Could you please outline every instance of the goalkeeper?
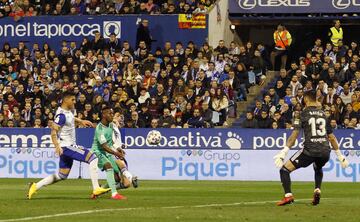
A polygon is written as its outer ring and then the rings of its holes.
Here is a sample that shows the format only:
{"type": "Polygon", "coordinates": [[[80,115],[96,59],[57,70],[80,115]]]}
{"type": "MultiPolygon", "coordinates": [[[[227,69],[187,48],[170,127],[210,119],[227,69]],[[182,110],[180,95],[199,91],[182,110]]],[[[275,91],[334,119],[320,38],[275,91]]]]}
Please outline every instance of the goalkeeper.
{"type": "Polygon", "coordinates": [[[276,166],[280,168],[280,177],[285,193],[285,197],[276,205],[281,206],[294,202],[294,198],[291,191],[291,186],[290,173],[300,168],[305,168],[312,164],[315,172],[315,187],[312,204],[316,205],[320,203],[321,186],[323,177],[323,172],[322,167],[328,162],[330,155],[331,147],[334,149],[340,163],[343,168],[348,167],[349,163],[341,153],[338,143],[328,122],[327,121],[324,111],[318,108],[319,107],[315,91],[309,91],[304,94],[305,107],[300,116],[300,119],[295,119],[294,124],[294,130],[289,138],[285,147],[281,152],[274,157],[276,166]],[[295,153],[284,165],[284,161],[289,149],[294,145],[301,129],[304,133],[304,148],[295,153]]]}

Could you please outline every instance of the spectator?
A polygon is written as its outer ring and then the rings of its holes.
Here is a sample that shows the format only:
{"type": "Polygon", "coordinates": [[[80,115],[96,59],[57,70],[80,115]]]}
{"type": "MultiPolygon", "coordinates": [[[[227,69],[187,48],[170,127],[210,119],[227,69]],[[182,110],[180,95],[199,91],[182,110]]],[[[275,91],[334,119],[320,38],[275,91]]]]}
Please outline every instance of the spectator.
{"type": "Polygon", "coordinates": [[[80,15],[84,15],[86,12],[86,7],[82,0],[75,0],[75,1],[72,6],[75,10],[76,14],[80,15]]]}
{"type": "Polygon", "coordinates": [[[143,41],[145,42],[146,46],[150,51],[151,49],[152,38],[150,32],[148,25],[149,27],[149,21],[145,19],[143,20],[142,20],[137,30],[136,43],[136,45],[139,45],[140,42],[143,41]]]}
{"type": "Polygon", "coordinates": [[[224,40],[221,40],[220,39],[219,44],[214,50],[214,51],[219,53],[220,54],[225,54],[229,53],[229,52],[228,48],[226,48],[224,40]]]}
{"type": "Polygon", "coordinates": [[[146,126],[144,121],[143,119],[139,119],[139,115],[136,111],[132,111],[134,112],[131,112],[131,120],[129,121],[132,121],[134,127],[137,128],[145,128],[145,126],[146,126]]]}
{"type": "Polygon", "coordinates": [[[146,129],[147,128],[150,127],[151,120],[152,118],[149,112],[147,111],[149,110],[147,105],[144,104],[140,106],[141,109],[139,113],[139,119],[143,120],[145,124],[146,129]]]}
{"type": "Polygon", "coordinates": [[[298,78],[295,74],[293,77],[292,75],[291,83],[290,81],[289,87],[291,91],[292,96],[296,96],[298,92],[298,90],[302,88],[302,86],[300,82],[299,83],[298,78]]]}
{"type": "Polygon", "coordinates": [[[345,84],[344,86],[344,90],[340,95],[340,97],[344,104],[347,104],[351,103],[351,98],[353,94],[353,92],[350,92],[350,88],[348,84],[345,84]]]}
{"type": "Polygon", "coordinates": [[[209,109],[209,104],[207,102],[203,102],[202,105],[202,115],[205,125],[206,123],[207,128],[209,128],[213,126],[212,117],[213,119],[213,114],[212,110],[209,109]]]}
{"type": "Polygon", "coordinates": [[[151,128],[159,128],[159,123],[158,119],[152,119],[151,122],[151,128]]]}
{"type": "Polygon", "coordinates": [[[227,118],[227,109],[229,105],[229,100],[221,89],[217,89],[216,92],[216,94],[212,101],[212,107],[214,111],[218,112],[219,116],[219,123],[216,124],[222,126],[225,122],[227,118]]]}
{"type": "Polygon", "coordinates": [[[242,128],[258,128],[257,121],[254,117],[254,116],[252,112],[247,112],[246,114],[246,118],[243,122],[242,124],[242,128]]]}
{"type": "Polygon", "coordinates": [[[236,67],[237,69],[236,76],[239,80],[240,86],[239,84],[239,88],[241,95],[240,95],[243,100],[246,101],[247,101],[247,90],[249,82],[249,77],[247,72],[246,71],[245,65],[242,63],[238,63],[236,67]]]}
{"type": "Polygon", "coordinates": [[[290,33],[286,29],[284,25],[279,24],[276,31],[274,32],[273,37],[275,43],[275,47],[273,52],[271,53],[271,57],[272,69],[275,70],[275,60],[279,55],[281,58],[281,68],[285,68],[287,60],[287,58],[288,50],[292,42],[292,38],[290,33]]]}
{"type": "Polygon", "coordinates": [[[257,120],[258,128],[265,129],[269,129],[271,127],[272,123],[271,119],[270,119],[266,110],[262,110],[261,113],[261,115],[259,119],[257,120]]]}
{"type": "Polygon", "coordinates": [[[188,118],[187,124],[188,124],[190,128],[204,128],[206,125],[202,116],[201,117],[200,109],[196,108],[195,108],[193,112],[193,116],[189,119],[188,118]]]}
{"type": "Polygon", "coordinates": [[[161,126],[165,128],[171,128],[169,127],[173,124],[175,124],[175,120],[173,116],[171,114],[169,109],[168,108],[164,108],[163,114],[164,115],[160,117],[160,124],[159,122],[160,126],[161,126]]]}
{"type": "Polygon", "coordinates": [[[340,20],[335,20],[334,22],[334,26],[329,30],[329,34],[328,34],[332,43],[334,46],[338,46],[339,40],[341,40],[342,42],[343,36],[343,29],[342,31],[340,20]]]}
{"type": "Polygon", "coordinates": [[[324,103],[325,104],[331,105],[335,104],[336,99],[337,101],[338,95],[336,95],[334,90],[332,86],[330,86],[332,85],[328,86],[328,94],[325,96],[324,103]]]}
{"type": "Polygon", "coordinates": [[[201,1],[198,3],[198,7],[192,12],[195,14],[206,14],[208,13],[208,9],[206,8],[204,3],[201,1]]]}

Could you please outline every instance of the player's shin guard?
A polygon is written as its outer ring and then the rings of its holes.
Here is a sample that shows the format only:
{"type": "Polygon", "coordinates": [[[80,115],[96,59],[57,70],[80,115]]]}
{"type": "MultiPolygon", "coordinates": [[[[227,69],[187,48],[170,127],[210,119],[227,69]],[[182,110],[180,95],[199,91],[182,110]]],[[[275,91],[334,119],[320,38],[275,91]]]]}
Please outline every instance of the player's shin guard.
{"type": "Polygon", "coordinates": [[[317,164],[314,164],[315,180],[315,189],[321,189],[321,186],[323,178],[323,171],[321,167],[320,169],[315,165],[317,164]]]}
{"type": "Polygon", "coordinates": [[[57,182],[63,179],[56,173],[57,174],[54,174],[44,178],[37,183],[36,182],[36,186],[37,190],[41,189],[44,186],[46,186],[57,182]]]}
{"type": "Polygon", "coordinates": [[[95,189],[99,188],[98,175],[98,159],[96,158],[92,160],[89,164],[89,172],[93,188],[93,190],[97,190],[95,189]]]}
{"type": "Polygon", "coordinates": [[[106,171],[106,175],[107,181],[108,184],[111,189],[112,195],[117,194],[116,186],[115,184],[114,171],[111,167],[111,169],[107,169],[106,171]]]}
{"type": "Polygon", "coordinates": [[[285,194],[290,194],[291,192],[291,183],[290,172],[284,167],[283,166],[280,170],[280,176],[282,184],[285,194]]]}

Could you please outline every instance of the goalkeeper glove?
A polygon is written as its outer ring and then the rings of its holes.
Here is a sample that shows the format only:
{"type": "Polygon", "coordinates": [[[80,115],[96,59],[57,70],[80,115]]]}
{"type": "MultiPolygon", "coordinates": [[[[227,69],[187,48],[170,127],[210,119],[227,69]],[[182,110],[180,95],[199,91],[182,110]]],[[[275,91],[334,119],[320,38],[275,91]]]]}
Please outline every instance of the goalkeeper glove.
{"type": "Polygon", "coordinates": [[[342,154],[340,150],[338,149],[339,150],[335,150],[335,154],[336,154],[342,168],[347,168],[349,165],[349,163],[346,159],[342,154]]]}
{"type": "Polygon", "coordinates": [[[289,147],[285,146],[278,154],[274,156],[275,164],[277,168],[281,168],[284,164],[284,160],[287,154],[290,149],[289,147]]]}

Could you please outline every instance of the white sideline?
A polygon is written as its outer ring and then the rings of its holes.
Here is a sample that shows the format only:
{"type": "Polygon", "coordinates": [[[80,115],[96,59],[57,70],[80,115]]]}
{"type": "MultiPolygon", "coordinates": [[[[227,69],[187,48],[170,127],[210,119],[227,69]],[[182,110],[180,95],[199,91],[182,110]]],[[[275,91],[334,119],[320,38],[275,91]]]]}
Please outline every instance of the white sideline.
{"type": "MultiPolygon", "coordinates": [[[[94,210],[80,211],[71,212],[67,213],[63,213],[47,215],[40,216],[28,217],[9,219],[0,220],[0,222],[6,222],[27,221],[41,219],[60,217],[67,216],[81,215],[88,214],[112,211],[123,211],[142,210],[163,209],[169,209],[190,208],[197,208],[218,207],[234,206],[243,205],[249,205],[264,204],[275,203],[279,201],[255,201],[253,202],[243,202],[231,203],[215,204],[217,203],[212,204],[183,206],[179,206],[157,207],[146,207],[148,208],[143,207],[129,208],[114,208],[94,210]]],[[[297,202],[310,201],[309,199],[296,199],[295,201],[297,202]]],[[[322,198],[323,200],[326,199],[328,200],[332,198],[322,198]]]]}

